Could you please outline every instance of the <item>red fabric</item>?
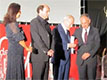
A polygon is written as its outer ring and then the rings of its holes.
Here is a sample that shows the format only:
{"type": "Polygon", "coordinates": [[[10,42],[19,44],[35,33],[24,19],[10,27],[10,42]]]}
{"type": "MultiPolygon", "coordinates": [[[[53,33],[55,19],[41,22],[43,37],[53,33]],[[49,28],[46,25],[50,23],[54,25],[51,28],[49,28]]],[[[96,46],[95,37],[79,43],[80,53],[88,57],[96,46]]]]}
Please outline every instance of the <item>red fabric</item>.
{"type": "Polygon", "coordinates": [[[70,64],[71,62],[70,67],[69,78],[73,78],[75,80],[79,80],[79,76],[78,69],[76,62],[77,54],[72,54],[70,55],[71,59],[71,60],[70,64]]]}
{"type": "Polygon", "coordinates": [[[51,31],[56,27],[53,25],[50,26],[51,31]]]}
{"type": "MultiPolygon", "coordinates": [[[[78,69],[76,62],[77,54],[78,46],[75,47],[75,51],[76,53],[75,54],[71,54],[70,57],[70,66],[69,79],[73,78],[75,80],[79,80],[79,76],[78,69]]],[[[74,34],[75,30],[79,28],[80,27],[74,27],[70,28],[70,36],[72,36],[74,34]]],[[[78,44],[78,40],[76,38],[74,42],[76,44],[78,44]]]]}
{"type": "Polygon", "coordinates": [[[8,45],[8,41],[6,37],[5,26],[2,24],[0,24],[0,80],[3,79],[1,80],[5,80],[6,76],[6,72],[7,62],[7,53],[8,45]]]}

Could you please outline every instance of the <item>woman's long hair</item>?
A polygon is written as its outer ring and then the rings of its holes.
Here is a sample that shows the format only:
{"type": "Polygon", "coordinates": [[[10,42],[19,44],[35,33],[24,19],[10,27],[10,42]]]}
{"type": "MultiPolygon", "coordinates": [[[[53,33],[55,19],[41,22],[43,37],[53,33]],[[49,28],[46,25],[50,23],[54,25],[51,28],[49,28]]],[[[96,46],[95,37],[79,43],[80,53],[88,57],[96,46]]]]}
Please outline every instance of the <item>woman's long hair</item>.
{"type": "Polygon", "coordinates": [[[11,3],[8,8],[6,15],[5,14],[3,22],[6,26],[7,23],[15,22],[16,20],[16,16],[17,14],[20,10],[20,5],[16,3],[11,3]]]}

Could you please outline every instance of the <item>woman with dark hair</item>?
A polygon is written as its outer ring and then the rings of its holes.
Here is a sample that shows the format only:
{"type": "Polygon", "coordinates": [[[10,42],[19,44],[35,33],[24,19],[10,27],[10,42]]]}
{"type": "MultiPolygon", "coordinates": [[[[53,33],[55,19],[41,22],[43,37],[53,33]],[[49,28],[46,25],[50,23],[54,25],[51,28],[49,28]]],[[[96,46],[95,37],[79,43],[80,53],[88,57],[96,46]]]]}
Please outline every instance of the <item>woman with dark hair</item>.
{"type": "Polygon", "coordinates": [[[32,47],[27,47],[24,40],[25,36],[24,38],[23,32],[22,34],[20,30],[17,22],[16,19],[20,17],[21,13],[20,9],[20,5],[16,3],[11,3],[8,8],[6,15],[5,15],[3,23],[5,24],[6,28],[6,34],[9,42],[8,51],[8,55],[7,53],[8,57],[7,68],[6,80],[22,80],[26,79],[23,77],[25,76],[24,73],[24,65],[23,52],[23,48],[24,48],[28,51],[32,52],[32,47]]]}

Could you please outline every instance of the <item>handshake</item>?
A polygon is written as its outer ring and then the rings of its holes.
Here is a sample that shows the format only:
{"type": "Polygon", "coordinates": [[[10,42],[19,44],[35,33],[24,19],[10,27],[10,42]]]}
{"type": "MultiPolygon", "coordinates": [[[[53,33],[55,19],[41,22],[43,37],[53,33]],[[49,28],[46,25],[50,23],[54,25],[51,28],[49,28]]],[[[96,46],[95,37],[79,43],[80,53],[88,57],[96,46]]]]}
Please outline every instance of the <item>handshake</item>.
{"type": "Polygon", "coordinates": [[[25,48],[28,52],[32,52],[32,47],[30,46],[25,48]]]}
{"type": "Polygon", "coordinates": [[[72,43],[68,43],[68,48],[75,48],[76,46],[76,44],[72,43]]]}

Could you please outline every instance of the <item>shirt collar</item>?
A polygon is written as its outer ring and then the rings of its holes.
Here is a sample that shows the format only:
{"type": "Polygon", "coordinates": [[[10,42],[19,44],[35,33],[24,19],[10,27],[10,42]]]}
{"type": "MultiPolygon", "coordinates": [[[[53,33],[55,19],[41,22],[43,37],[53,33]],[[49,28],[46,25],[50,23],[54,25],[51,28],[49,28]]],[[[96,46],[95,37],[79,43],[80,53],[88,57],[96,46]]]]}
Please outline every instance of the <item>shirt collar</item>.
{"type": "Polygon", "coordinates": [[[41,22],[45,24],[48,23],[47,21],[38,15],[37,17],[41,22]]]}
{"type": "Polygon", "coordinates": [[[67,30],[65,25],[62,23],[61,24],[62,26],[66,34],[67,34],[67,30]]]}
{"type": "Polygon", "coordinates": [[[87,35],[89,33],[90,27],[90,26],[86,29],[82,28],[84,29],[83,30],[85,33],[85,30],[87,30],[87,35]]]}

